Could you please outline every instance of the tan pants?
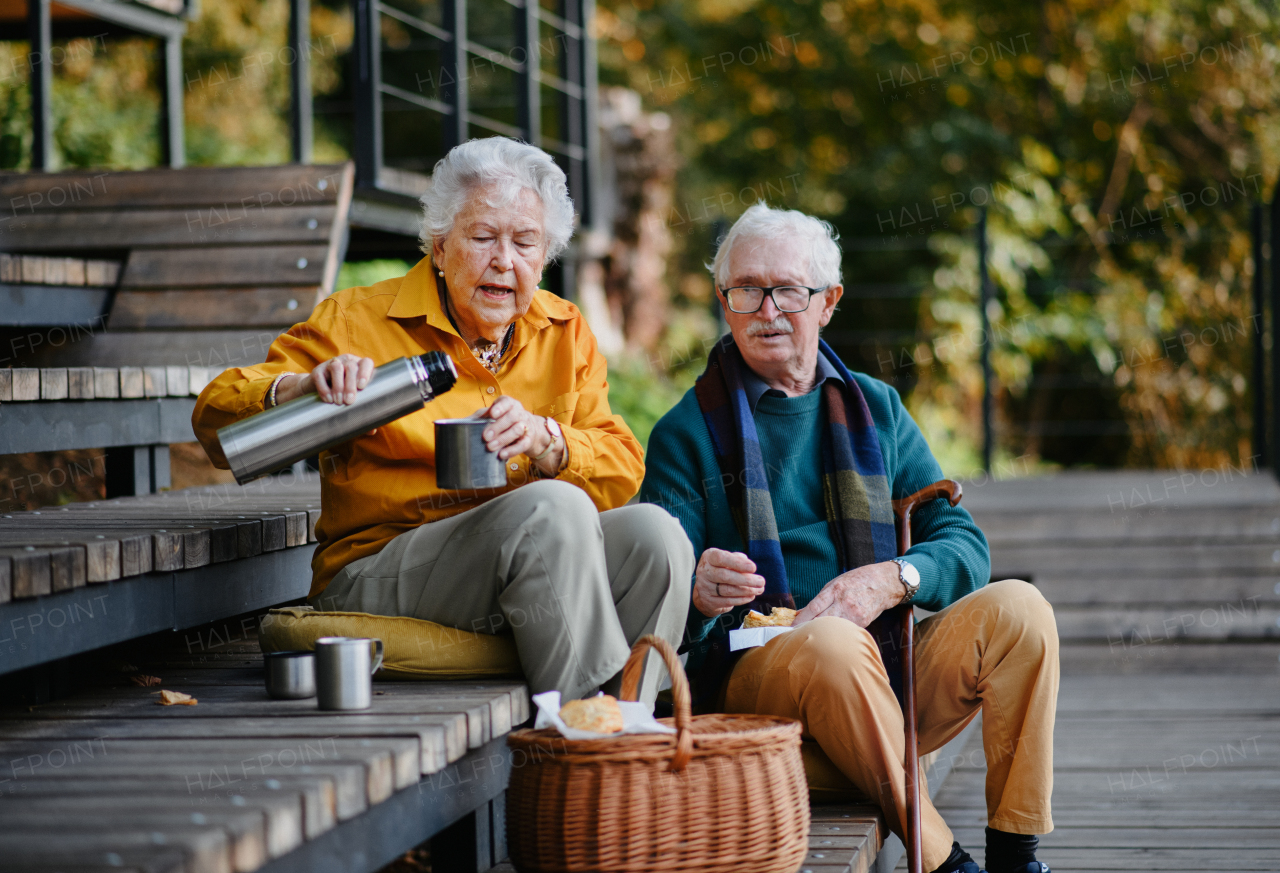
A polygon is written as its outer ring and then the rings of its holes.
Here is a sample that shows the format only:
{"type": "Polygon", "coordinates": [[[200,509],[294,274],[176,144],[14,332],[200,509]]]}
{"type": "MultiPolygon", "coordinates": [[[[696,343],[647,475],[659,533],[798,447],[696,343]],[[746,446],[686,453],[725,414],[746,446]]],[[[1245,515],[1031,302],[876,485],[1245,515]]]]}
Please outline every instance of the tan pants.
{"type": "MultiPolygon", "coordinates": [[[[599,512],[583,490],[559,480],[533,482],[460,514],[416,528],[394,539],[377,554],[348,564],[312,602],[318,608],[415,617],[478,633],[512,633],[527,682],[534,693],[558,688],[568,700],[589,694],[621,670],[636,639],[651,632],[678,646],[685,626],[693,567],[692,547],[680,524],[662,508],[647,503],[599,512]]],[[[640,699],[652,705],[663,672],[656,655],[651,653],[640,689],[640,699]]]]}
{"type": "MultiPolygon", "coordinates": [[[[986,801],[990,827],[1011,833],[1040,834],[1051,832],[1052,743],[1059,675],[1057,632],[1052,608],[1034,587],[1017,579],[991,583],[919,623],[916,634],[916,673],[920,754],[925,754],[947,744],[981,709],[984,747],[987,761],[986,801]]],[[[749,652],[736,665],[726,689],[726,711],[788,716],[803,721],[806,736],[812,738],[855,785],[879,803],[893,832],[902,837],[905,818],[904,720],[872,635],[843,618],[824,616],[749,652]]],[[[947,859],[954,836],[922,789],[922,842],[924,869],[933,871],[947,859]]]]}

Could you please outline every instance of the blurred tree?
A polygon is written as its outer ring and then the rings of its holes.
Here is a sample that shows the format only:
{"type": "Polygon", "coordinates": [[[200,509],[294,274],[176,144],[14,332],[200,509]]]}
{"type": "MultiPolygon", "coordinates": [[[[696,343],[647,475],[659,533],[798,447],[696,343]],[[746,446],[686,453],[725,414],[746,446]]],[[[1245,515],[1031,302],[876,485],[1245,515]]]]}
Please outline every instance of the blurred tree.
{"type": "Polygon", "coordinates": [[[711,244],[714,219],[735,216],[758,197],[829,218],[845,238],[846,301],[828,333],[835,346],[861,369],[897,384],[952,467],[974,461],[980,403],[978,281],[972,230],[979,206],[989,210],[990,266],[998,294],[991,312],[1005,451],[1076,463],[1176,466],[1239,464],[1248,453],[1249,281],[1248,206],[1274,187],[1280,148],[1280,86],[1275,75],[1280,20],[1256,2],[1046,2],[1031,5],[835,0],[766,4],[751,0],[606,0],[598,16],[602,80],[636,88],[649,105],[671,113],[684,165],[671,223],[685,243],[678,268],[692,285],[711,244]],[[1058,412],[1097,424],[1095,436],[1075,436],[1058,412]],[[1047,377],[1047,390],[1070,393],[1070,402],[1035,400],[1047,377]]]}

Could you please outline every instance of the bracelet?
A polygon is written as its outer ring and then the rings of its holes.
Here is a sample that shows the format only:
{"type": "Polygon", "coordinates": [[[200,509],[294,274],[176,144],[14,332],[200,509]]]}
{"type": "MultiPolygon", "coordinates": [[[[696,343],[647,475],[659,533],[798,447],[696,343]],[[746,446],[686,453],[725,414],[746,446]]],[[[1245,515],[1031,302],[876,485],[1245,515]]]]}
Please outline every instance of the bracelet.
{"type": "Polygon", "coordinates": [[[269,403],[267,408],[271,408],[277,406],[277,390],[278,386],[283,379],[291,374],[287,373],[283,373],[276,376],[269,387],[268,396],[269,403]]]}
{"type": "Polygon", "coordinates": [[[551,428],[550,424],[551,418],[544,418],[545,427],[551,438],[546,449],[537,456],[531,457],[531,461],[537,462],[547,457],[556,446],[556,432],[551,428]]]}

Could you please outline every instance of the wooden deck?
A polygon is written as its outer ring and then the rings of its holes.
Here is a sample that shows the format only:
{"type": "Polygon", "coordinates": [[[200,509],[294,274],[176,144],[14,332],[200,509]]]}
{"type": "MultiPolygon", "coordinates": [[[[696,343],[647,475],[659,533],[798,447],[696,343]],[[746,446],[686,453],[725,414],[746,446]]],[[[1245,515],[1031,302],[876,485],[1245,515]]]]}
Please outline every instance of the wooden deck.
{"type": "MultiPolygon", "coordinates": [[[[1055,741],[1054,833],[1042,837],[1039,858],[1056,871],[1170,871],[1280,871],[1280,676],[1194,675],[1073,675],[1063,679],[1055,741]]],[[[980,860],[987,814],[983,794],[985,768],[980,741],[975,735],[935,802],[952,827],[958,840],[980,860]]]]}
{"type": "Polygon", "coordinates": [[[384,864],[477,806],[499,797],[506,783],[505,734],[529,716],[529,700],[523,684],[505,682],[377,683],[372,709],[359,713],[318,712],[314,700],[274,701],[266,697],[252,622],[175,634],[161,647],[153,640],[137,648],[151,658],[124,664],[118,651],[97,665],[83,655],[74,667],[100,674],[80,692],[47,703],[0,708],[0,871],[129,869],[151,873],[269,873],[368,870],[384,864]],[[196,706],[159,706],[156,694],[161,688],[193,695],[196,706]],[[134,678],[155,675],[158,686],[135,685],[134,678]]]}

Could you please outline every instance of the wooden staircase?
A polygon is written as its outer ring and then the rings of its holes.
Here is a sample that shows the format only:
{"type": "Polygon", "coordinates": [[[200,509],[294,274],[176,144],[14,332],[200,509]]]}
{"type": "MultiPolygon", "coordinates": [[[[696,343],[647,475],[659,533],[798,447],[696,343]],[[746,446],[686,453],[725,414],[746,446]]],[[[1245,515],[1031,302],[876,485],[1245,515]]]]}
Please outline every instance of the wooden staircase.
{"type": "Polygon", "coordinates": [[[1036,585],[1055,607],[1066,669],[1078,658],[1114,660],[1121,669],[1135,660],[1176,662],[1180,667],[1228,658],[1273,670],[1280,646],[1280,488],[1271,474],[1229,470],[1080,473],[965,486],[965,504],[989,538],[993,559],[992,578],[1024,578],[1036,585]]]}

